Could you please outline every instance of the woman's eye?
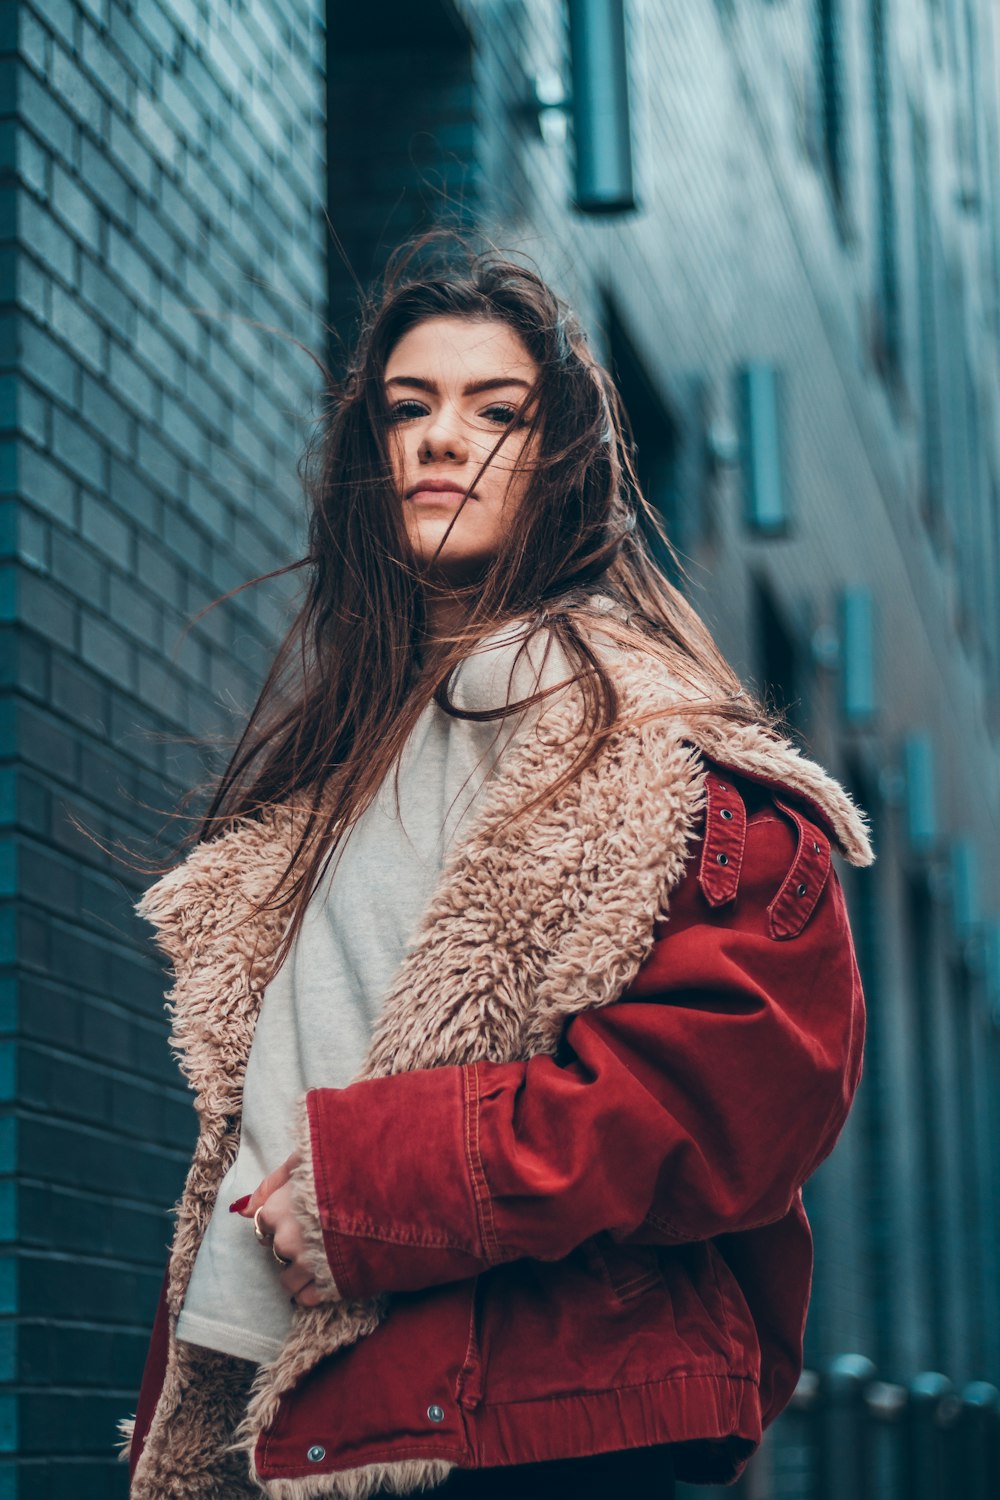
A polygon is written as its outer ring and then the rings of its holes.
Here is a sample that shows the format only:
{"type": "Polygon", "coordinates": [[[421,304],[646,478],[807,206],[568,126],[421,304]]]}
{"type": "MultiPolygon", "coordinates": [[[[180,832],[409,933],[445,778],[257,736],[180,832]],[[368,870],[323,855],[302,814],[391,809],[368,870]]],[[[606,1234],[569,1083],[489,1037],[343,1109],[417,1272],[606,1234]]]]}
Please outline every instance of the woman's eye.
{"type": "MultiPolygon", "coordinates": [[[[500,404],[486,408],[485,414],[492,420],[506,426],[513,420],[517,413],[517,408],[500,404]]],[[[514,424],[518,427],[526,425],[525,420],[523,419],[514,424]]]]}
{"type": "Polygon", "coordinates": [[[404,421],[425,414],[425,409],[422,404],[414,400],[405,400],[395,404],[389,410],[389,421],[404,421]]]}

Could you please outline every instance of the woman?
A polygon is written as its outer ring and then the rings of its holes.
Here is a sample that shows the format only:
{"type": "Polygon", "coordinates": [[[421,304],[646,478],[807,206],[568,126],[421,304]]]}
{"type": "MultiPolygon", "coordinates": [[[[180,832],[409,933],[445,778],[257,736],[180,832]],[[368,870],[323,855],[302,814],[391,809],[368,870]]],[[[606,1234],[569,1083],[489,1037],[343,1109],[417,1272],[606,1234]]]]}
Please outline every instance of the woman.
{"type": "Polygon", "coordinates": [[[394,265],[326,421],[311,527],[307,594],[191,852],[139,902],[174,967],[172,1042],[195,1094],[201,1130],[183,1195],[135,1417],[122,1424],[134,1496],[364,1497],[436,1488],[449,1496],[670,1491],[673,1477],[724,1483],[739,1474],[800,1374],[812,1248],[800,1188],[838,1138],[860,1076],[864,1003],[832,847],[857,866],[873,860],[864,816],[819,765],[801,755],[742,687],[697,615],[652,563],[648,538],[658,523],[636,484],[617,396],[571,313],[530,270],[486,255],[458,271],[394,265]]]}

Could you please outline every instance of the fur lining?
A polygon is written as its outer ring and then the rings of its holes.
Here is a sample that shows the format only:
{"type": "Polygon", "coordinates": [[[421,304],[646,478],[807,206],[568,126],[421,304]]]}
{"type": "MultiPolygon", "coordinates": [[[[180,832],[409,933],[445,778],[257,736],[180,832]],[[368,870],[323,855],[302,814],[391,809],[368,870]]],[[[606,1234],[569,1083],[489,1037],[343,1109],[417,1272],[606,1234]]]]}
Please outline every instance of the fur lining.
{"type": "Polygon", "coordinates": [[[323,1239],[314,1174],[310,1127],[306,1094],[297,1102],[294,1151],[298,1158],[291,1177],[293,1211],[304,1238],[306,1251],[305,1260],[314,1277],[319,1291],[327,1301],[341,1300],[339,1291],[330,1270],[323,1239]]]}
{"type": "MultiPolygon", "coordinates": [[[[450,853],[427,911],[386,999],[358,1078],[485,1059],[506,1061],[554,1051],[568,1017],[618,999],[653,946],[655,924],[668,914],[670,893],[683,876],[705,800],[705,755],[810,799],[853,864],[868,865],[873,855],[863,814],[833,778],[763,726],[738,726],[696,714],[663,716],[682,694],[650,658],[622,652],[615,677],[630,722],[608,739],[597,760],[544,811],[511,824],[510,813],[573,762],[580,747],[578,689],[549,699],[536,732],[512,744],[485,790],[465,837],[450,853]]],[[[300,805],[286,803],[199,847],[148,891],[136,909],[158,927],[157,940],[174,966],[175,982],[166,1003],[173,1022],[171,1044],[195,1094],[202,1129],[180,1203],[170,1263],[167,1365],[162,1393],[136,1475],[140,1500],[169,1493],[146,1481],[147,1474],[166,1475],[164,1453],[181,1462],[173,1439],[176,1414],[192,1381],[191,1346],[175,1340],[176,1318],[222,1176],[237,1153],[243,1078],[261,998],[286,921],[284,911],[249,914],[280,875],[306,812],[300,805]]],[[[425,1461],[264,1482],[253,1458],[260,1435],[275,1421],[282,1398],[321,1358],[372,1333],[384,1311],[385,1298],[361,1302],[332,1301],[296,1310],[291,1329],[276,1359],[258,1369],[234,1440],[264,1491],[278,1500],[325,1496],[364,1500],[381,1485],[399,1493],[442,1482],[450,1465],[425,1461]]],[[[297,1124],[302,1164],[293,1177],[296,1208],[326,1285],[333,1285],[322,1248],[307,1129],[301,1114],[297,1124]]],[[[206,1496],[197,1468],[170,1494],[206,1496]]],[[[201,1431],[190,1436],[196,1458],[209,1441],[201,1431]]],[[[204,1421],[214,1414],[209,1386],[204,1421]]]]}
{"type": "Polygon", "coordinates": [[[432,1488],[442,1484],[456,1465],[444,1460],[412,1460],[399,1462],[364,1466],[338,1473],[289,1479],[270,1479],[266,1485],[266,1494],[276,1500],[315,1500],[319,1497],[329,1497],[333,1500],[366,1500],[370,1497],[384,1492],[401,1495],[432,1488]]]}
{"type": "Polygon", "coordinates": [[[135,1415],[119,1419],[117,1426],[119,1436],[116,1443],[118,1450],[117,1457],[119,1461],[128,1462],[130,1458],[135,1424],[135,1415]]]}

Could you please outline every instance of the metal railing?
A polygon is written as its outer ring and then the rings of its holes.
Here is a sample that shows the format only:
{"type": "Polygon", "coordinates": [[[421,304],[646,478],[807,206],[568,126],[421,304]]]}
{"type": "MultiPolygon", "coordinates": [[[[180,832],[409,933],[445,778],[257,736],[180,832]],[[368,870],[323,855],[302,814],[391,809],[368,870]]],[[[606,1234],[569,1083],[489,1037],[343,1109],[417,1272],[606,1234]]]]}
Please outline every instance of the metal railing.
{"type": "Polygon", "coordinates": [[[942,1373],[924,1371],[903,1384],[881,1380],[872,1361],[861,1355],[844,1354],[831,1359],[821,1371],[804,1370],[791,1403],[768,1436],[766,1481],[760,1474],[746,1488],[755,1495],[769,1494],[772,1500],[995,1500],[1000,1493],[1000,1389],[984,1381],[973,1381],[959,1391],[942,1373]]]}

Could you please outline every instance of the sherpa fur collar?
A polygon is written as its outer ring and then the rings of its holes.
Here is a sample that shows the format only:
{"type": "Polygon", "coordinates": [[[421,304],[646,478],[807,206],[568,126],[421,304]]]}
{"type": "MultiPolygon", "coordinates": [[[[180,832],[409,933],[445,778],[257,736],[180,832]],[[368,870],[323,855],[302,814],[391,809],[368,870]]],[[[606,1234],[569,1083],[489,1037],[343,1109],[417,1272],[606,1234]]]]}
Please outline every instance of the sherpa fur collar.
{"type": "MultiPolygon", "coordinates": [[[[569,1016],[616,1000],[630,983],[653,944],[655,922],[667,915],[671,891],[682,875],[705,799],[703,754],[729,768],[769,779],[811,800],[848,862],[864,867],[874,859],[864,815],[835,780],[788,741],[759,726],[735,726],[718,717],[674,716],[623,729],[608,741],[597,761],[543,813],[504,829],[504,817],[573,760],[578,704],[569,692],[554,698],[537,736],[514,743],[486,788],[466,837],[452,850],[422,925],[389,994],[359,1077],[486,1059],[505,1061],[553,1051],[569,1016]]],[[[150,888],[136,909],[157,928],[157,941],[173,967],[171,1044],[196,1097],[201,1131],[176,1217],[168,1283],[169,1341],[164,1387],[133,1482],[134,1500],[233,1495],[209,1454],[224,1399],[194,1347],[174,1338],[176,1320],[221,1179],[236,1155],[244,1074],[262,994],[286,919],[273,911],[239,924],[250,903],[266,894],[286,863],[303,812],[284,804],[201,845],[150,888]]],[[[372,1332],[383,1310],[378,1301],[301,1309],[278,1357],[257,1372],[236,1440],[249,1465],[248,1494],[255,1493],[254,1447],[283,1396],[320,1358],[372,1332]]],[[[381,1487],[400,1495],[443,1482],[450,1464],[413,1462],[261,1483],[273,1500],[308,1500],[319,1495],[364,1500],[381,1487]]],[[[622,651],[616,676],[623,707],[637,714],[678,701],[678,690],[655,661],[622,651]]],[[[131,1423],[122,1423],[126,1451],[131,1423]]]]}

